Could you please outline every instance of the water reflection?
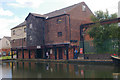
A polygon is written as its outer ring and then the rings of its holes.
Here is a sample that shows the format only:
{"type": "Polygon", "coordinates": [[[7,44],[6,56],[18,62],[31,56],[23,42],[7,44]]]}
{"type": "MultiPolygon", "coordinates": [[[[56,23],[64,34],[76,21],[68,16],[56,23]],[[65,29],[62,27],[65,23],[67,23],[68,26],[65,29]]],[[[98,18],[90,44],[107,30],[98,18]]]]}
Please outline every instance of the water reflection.
{"type": "Polygon", "coordinates": [[[0,80],[2,79],[2,64],[0,60],[0,80]]]}
{"type": "Polygon", "coordinates": [[[113,76],[114,80],[119,80],[120,78],[120,67],[119,66],[115,66],[117,67],[114,67],[114,71],[113,76]]]}
{"type": "Polygon", "coordinates": [[[32,62],[10,62],[6,63],[2,63],[2,77],[5,78],[114,78],[115,80],[120,79],[120,68],[118,67],[106,65],[88,65],[72,64],[68,64],[52,63],[48,63],[32,62]]]}

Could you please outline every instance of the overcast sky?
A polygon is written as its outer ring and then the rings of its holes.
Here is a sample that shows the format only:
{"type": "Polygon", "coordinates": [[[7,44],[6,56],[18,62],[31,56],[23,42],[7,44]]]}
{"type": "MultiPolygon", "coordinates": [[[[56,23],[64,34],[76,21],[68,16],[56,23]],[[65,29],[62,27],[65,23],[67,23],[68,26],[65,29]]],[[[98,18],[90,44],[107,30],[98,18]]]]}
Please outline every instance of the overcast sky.
{"type": "Polygon", "coordinates": [[[56,10],[66,7],[67,7],[74,4],[79,3],[84,1],[86,3],[93,13],[96,11],[100,10],[105,11],[106,11],[107,8],[110,14],[115,13],[119,12],[118,11],[118,4],[119,0],[0,0],[0,38],[2,38],[4,36],[11,36],[11,33],[10,29],[14,27],[24,21],[26,17],[29,13],[30,12],[34,13],[43,14],[56,10]]]}

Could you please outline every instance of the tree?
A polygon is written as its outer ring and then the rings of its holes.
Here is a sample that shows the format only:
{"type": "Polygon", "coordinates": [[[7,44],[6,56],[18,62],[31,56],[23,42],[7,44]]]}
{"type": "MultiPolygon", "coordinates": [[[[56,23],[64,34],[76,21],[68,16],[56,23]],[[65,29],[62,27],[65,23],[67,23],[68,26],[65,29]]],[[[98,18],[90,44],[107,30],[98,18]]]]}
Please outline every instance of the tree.
{"type": "Polygon", "coordinates": [[[91,26],[91,28],[88,32],[89,35],[92,39],[93,37],[93,42],[96,48],[98,53],[102,53],[107,52],[110,48],[111,46],[109,45],[113,45],[112,46],[118,43],[115,43],[118,38],[119,31],[118,26],[118,24],[117,23],[111,24],[107,24],[101,25],[100,22],[101,21],[110,19],[117,18],[117,14],[112,14],[110,15],[106,9],[106,12],[100,11],[95,12],[95,15],[91,17],[91,20],[95,23],[97,24],[91,26]]]}

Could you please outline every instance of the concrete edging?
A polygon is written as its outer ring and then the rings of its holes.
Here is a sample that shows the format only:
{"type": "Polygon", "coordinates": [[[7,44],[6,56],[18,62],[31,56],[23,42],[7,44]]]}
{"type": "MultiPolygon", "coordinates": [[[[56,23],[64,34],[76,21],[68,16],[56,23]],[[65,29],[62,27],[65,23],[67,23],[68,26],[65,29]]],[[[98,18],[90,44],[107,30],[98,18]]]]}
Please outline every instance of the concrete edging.
{"type": "Polygon", "coordinates": [[[104,65],[102,64],[107,65],[113,65],[114,64],[112,60],[86,60],[88,59],[82,60],[73,60],[75,59],[69,60],[59,60],[45,59],[11,59],[7,60],[2,60],[2,62],[8,62],[21,61],[31,61],[44,62],[49,62],[62,63],[66,63],[79,64],[96,64],[99,65],[97,64],[104,65]]]}

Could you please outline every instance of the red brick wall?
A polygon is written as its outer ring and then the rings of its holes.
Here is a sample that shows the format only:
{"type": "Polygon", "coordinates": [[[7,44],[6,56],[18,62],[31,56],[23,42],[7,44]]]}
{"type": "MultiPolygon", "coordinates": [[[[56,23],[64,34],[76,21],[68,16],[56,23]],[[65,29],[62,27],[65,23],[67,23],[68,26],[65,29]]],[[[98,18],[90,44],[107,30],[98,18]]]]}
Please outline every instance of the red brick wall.
{"type": "MultiPolygon", "coordinates": [[[[24,50],[24,59],[28,59],[29,57],[29,51],[28,50],[24,50]]],[[[35,50],[31,50],[31,59],[35,59],[35,50]]],[[[18,59],[22,59],[22,51],[19,50],[18,53],[18,59]]]]}
{"type": "Polygon", "coordinates": [[[31,59],[35,59],[35,50],[31,50],[31,59]]]}
{"type": "MultiPolygon", "coordinates": [[[[90,23],[91,21],[91,17],[93,14],[86,4],[83,2],[81,3],[79,4],[81,5],[78,5],[73,9],[68,12],[69,15],[70,13],[70,22],[71,26],[69,26],[69,16],[67,15],[62,16],[53,18],[48,20],[47,21],[45,31],[45,37],[46,35],[45,39],[45,43],[47,44],[51,44],[62,43],[69,42],[70,40],[70,28],[71,30],[71,40],[77,40],[79,41],[75,44],[70,44],[73,45],[78,45],[79,47],[80,35],[80,26],[81,24],[90,23]],[[62,37],[58,37],[57,34],[57,32],[62,32],[63,36],[62,34],[62,37]],[[85,5],[86,7],[86,11],[82,11],[82,5],[85,5]],[[62,21],[62,23],[57,24],[57,19],[61,19],[62,21]]],[[[87,35],[85,39],[85,40],[89,40],[90,39],[88,35],[87,35]]]]}
{"type": "Polygon", "coordinates": [[[27,59],[29,58],[29,54],[28,50],[24,50],[24,58],[27,59]]]}
{"type": "Polygon", "coordinates": [[[73,59],[74,57],[73,48],[69,48],[68,53],[69,55],[69,59],[73,59]]]}
{"type": "Polygon", "coordinates": [[[18,53],[18,59],[22,59],[22,51],[19,50],[18,53]]]}
{"type": "MultiPolygon", "coordinates": [[[[69,16],[66,15],[58,17],[53,18],[48,20],[47,22],[47,26],[45,30],[45,43],[48,44],[55,44],[69,42],[71,40],[79,40],[78,41],[77,43],[73,43],[69,44],[72,46],[76,45],[79,46],[80,36],[80,26],[81,24],[90,23],[91,21],[91,17],[93,14],[86,4],[83,2],[84,3],[80,3],[80,5],[79,5],[69,12],[67,13],[70,14],[70,27],[69,24],[69,16]],[[86,11],[82,11],[82,5],[85,5],[86,7],[86,11]],[[62,21],[62,23],[58,24],[57,23],[57,19],[59,19],[59,17],[62,21]],[[58,37],[57,34],[58,32],[62,32],[62,37],[58,37]],[[71,39],[70,38],[70,29],[71,31],[71,39]],[[65,25],[65,21],[66,23],[68,25],[65,25]]],[[[68,52],[69,56],[69,59],[73,59],[74,57],[74,53],[73,48],[70,48],[68,52]]],[[[85,36],[85,40],[93,40],[89,37],[90,36],[86,34],[85,36]]],[[[64,47],[62,51],[63,60],[64,59],[66,59],[66,55],[64,55],[64,47]]],[[[53,53],[51,56],[50,54],[50,58],[53,59],[55,59],[53,58],[55,57],[53,53]]],[[[58,50],[57,48],[57,59],[59,59],[59,55],[58,50]]]]}
{"type": "Polygon", "coordinates": [[[16,39],[11,41],[11,47],[13,48],[20,47],[21,46],[22,48],[22,40],[23,40],[23,46],[26,46],[26,39],[23,38],[23,39],[16,39]]]}
{"type": "MultiPolygon", "coordinates": [[[[84,2],[83,3],[79,3],[81,4],[79,5],[75,8],[69,12],[68,13],[70,14],[71,22],[71,39],[74,40],[78,40],[77,46],[78,44],[79,46],[80,36],[80,26],[81,24],[90,23],[91,21],[91,17],[93,14],[91,11],[84,2]],[[86,5],[86,11],[82,11],[82,5],[86,5]]],[[[85,38],[88,39],[90,38],[85,38]]],[[[76,44],[75,43],[75,45],[76,45],[76,44]]]]}
{"type": "MultiPolygon", "coordinates": [[[[73,59],[74,58],[73,49],[74,48],[69,48],[68,51],[69,59],[73,59]]],[[[63,52],[65,52],[65,48],[62,48],[62,56],[63,60],[66,60],[66,54],[63,52]]],[[[55,59],[54,50],[54,48],[52,52],[54,53],[50,54],[50,59],[55,59]]],[[[60,48],[57,48],[57,58],[59,61],[59,54],[58,49],[60,48]]]]}
{"type": "Polygon", "coordinates": [[[69,34],[69,17],[66,15],[58,17],[57,17],[47,20],[45,31],[45,44],[55,44],[69,42],[70,41],[69,37],[70,39],[69,34]],[[58,37],[58,32],[62,32],[62,37],[58,37]],[[61,23],[57,23],[57,20],[60,19],[62,20],[61,23]]]}
{"type": "MultiPolygon", "coordinates": [[[[69,48],[68,51],[69,59],[73,59],[74,55],[73,52],[73,48],[69,48]]],[[[28,59],[29,58],[29,54],[28,50],[24,50],[24,59],[28,59]]],[[[62,57],[65,61],[66,59],[66,54],[63,52],[65,52],[65,48],[62,48],[62,57]]],[[[31,50],[31,59],[35,59],[35,50],[31,50]]],[[[50,59],[55,59],[54,50],[53,48],[52,50],[52,54],[50,54],[50,59]]],[[[18,53],[18,59],[22,59],[22,51],[19,50],[18,53]]],[[[58,53],[59,48],[57,48],[57,58],[59,61],[59,51],[58,53]]]]}

